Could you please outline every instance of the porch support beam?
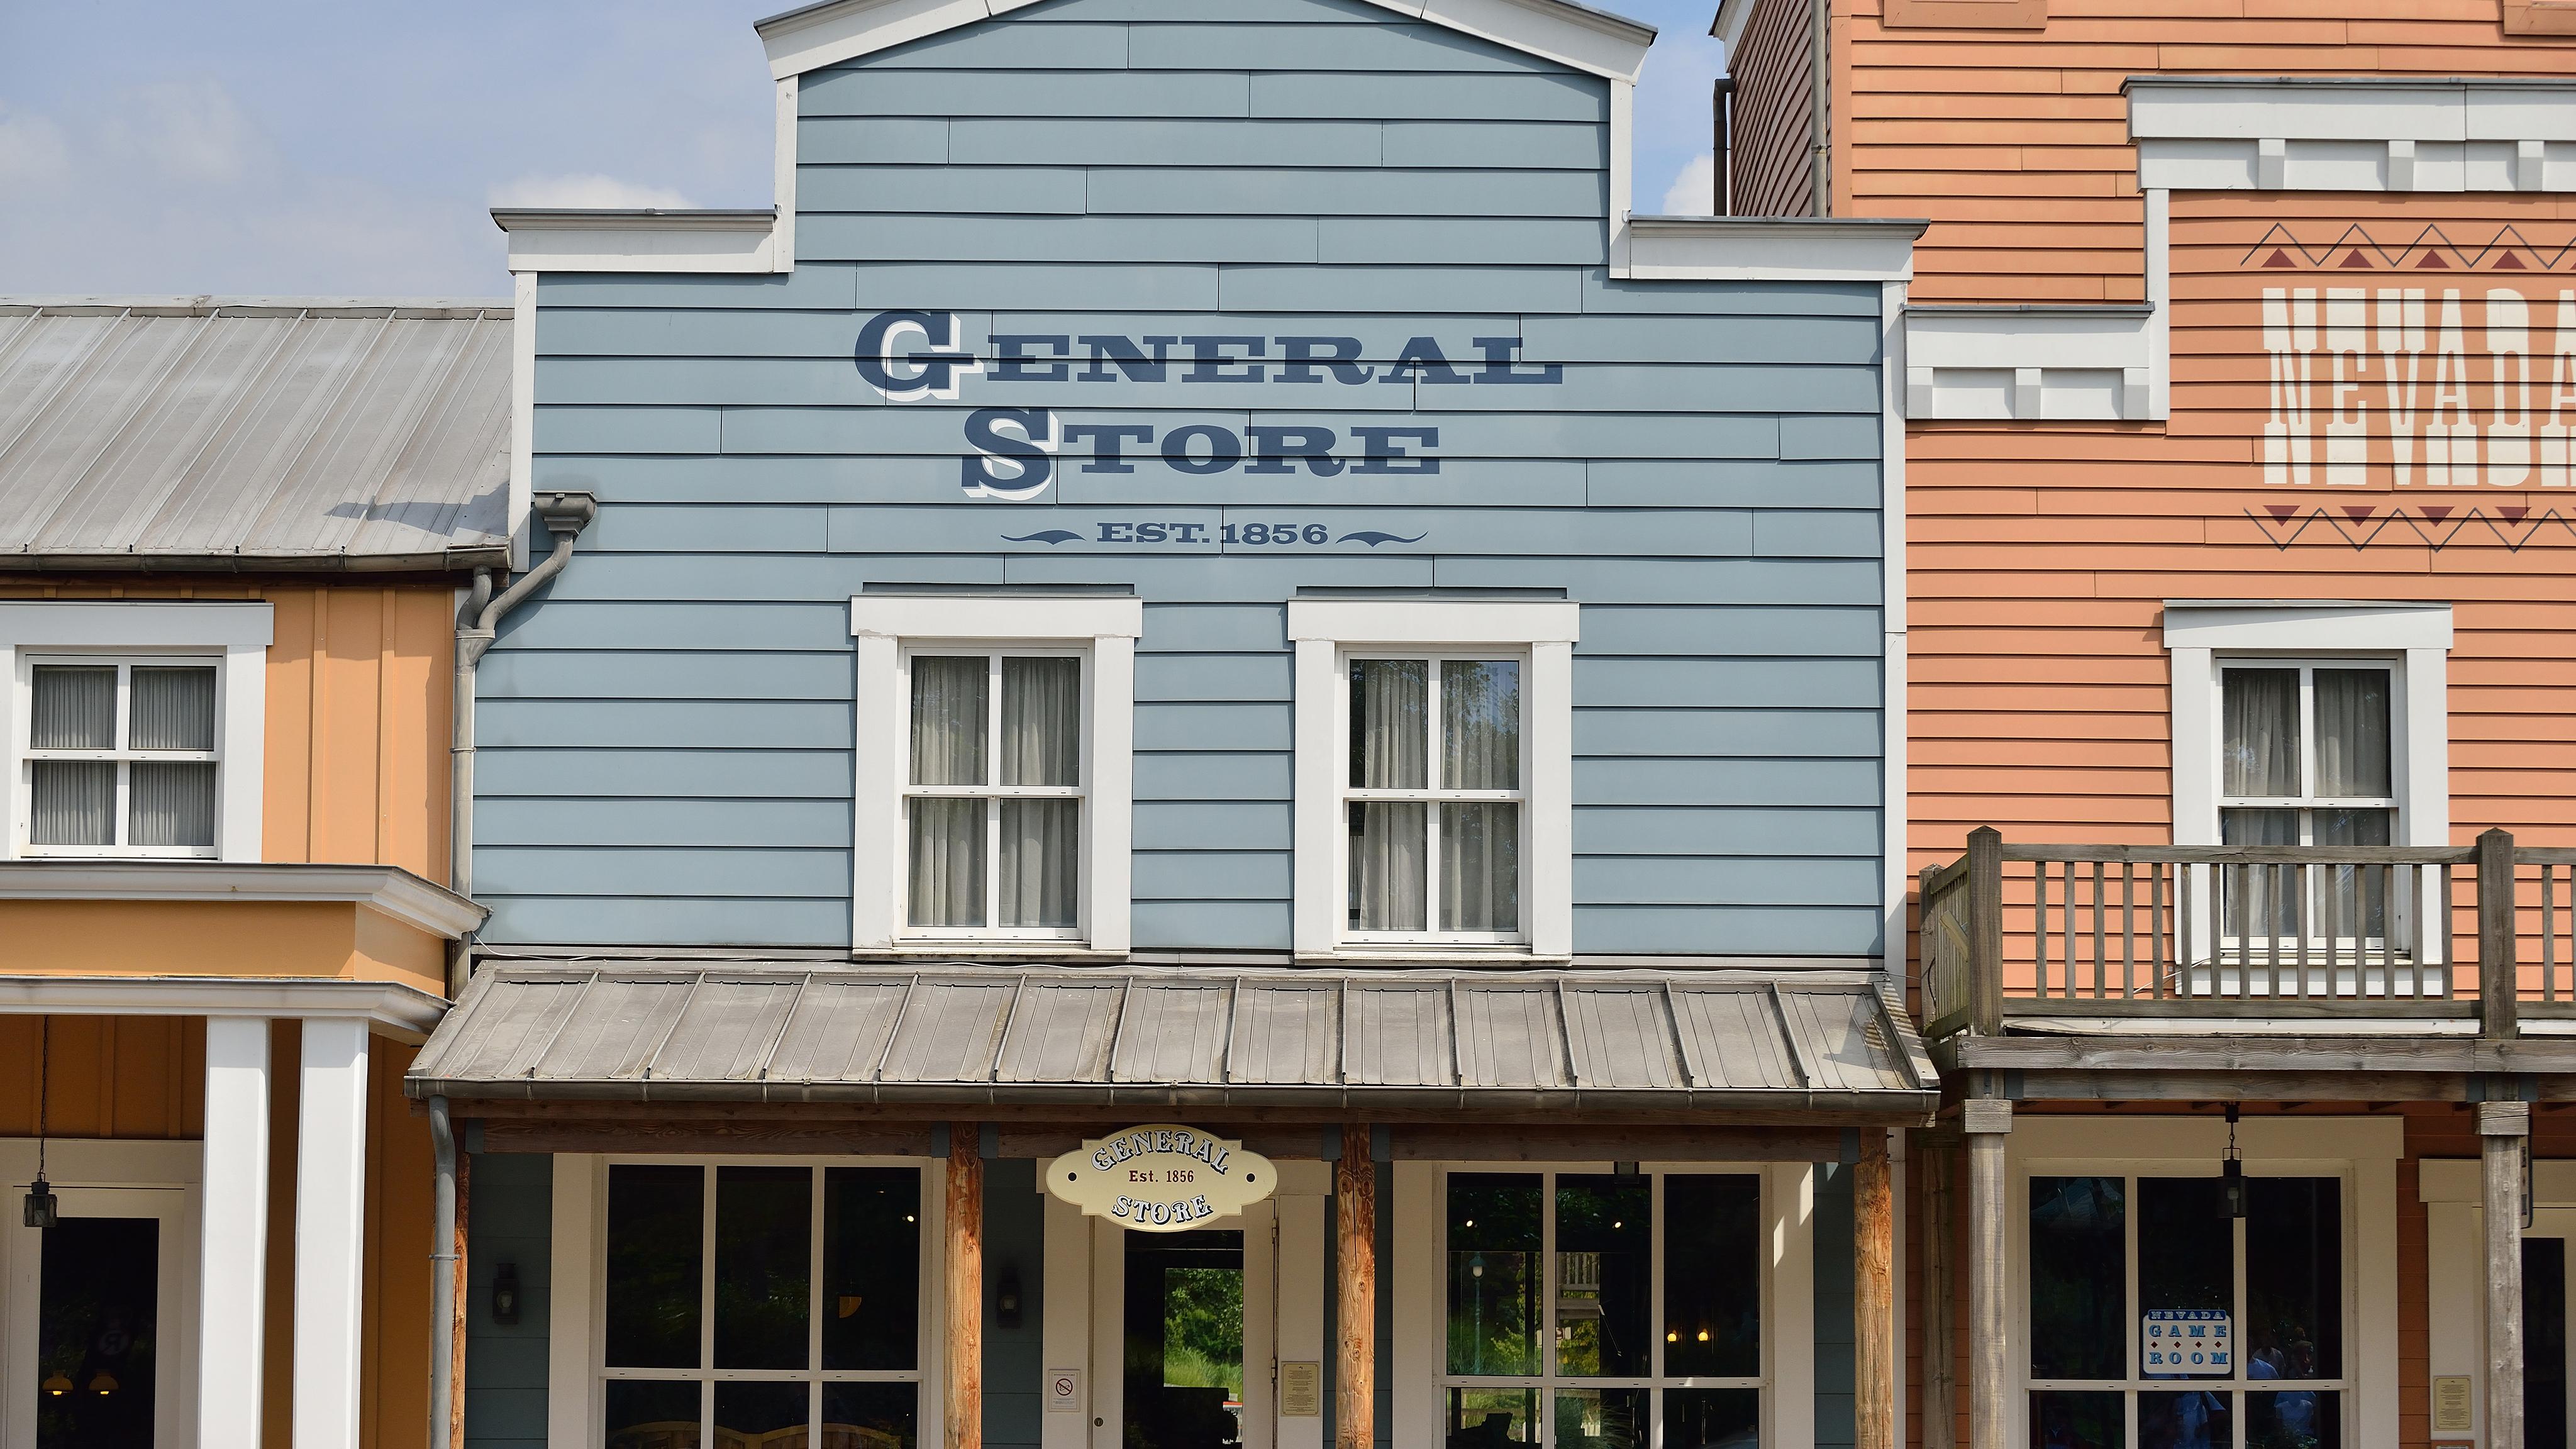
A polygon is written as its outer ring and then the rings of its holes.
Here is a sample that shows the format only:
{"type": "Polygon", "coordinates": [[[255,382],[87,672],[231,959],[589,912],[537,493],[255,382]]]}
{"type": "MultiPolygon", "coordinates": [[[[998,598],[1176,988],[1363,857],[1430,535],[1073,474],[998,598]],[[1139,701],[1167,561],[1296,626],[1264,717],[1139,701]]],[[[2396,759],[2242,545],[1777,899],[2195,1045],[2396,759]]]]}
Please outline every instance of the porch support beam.
{"type": "Polygon", "coordinates": [[[1922,1270],[1923,1292],[1923,1449],[1954,1449],[1956,1400],[1955,1336],[1957,1259],[1954,1244],[1954,1183],[1958,1151],[1953,1145],[1935,1142],[1931,1132],[1921,1133],[1908,1160],[1920,1164],[1924,1203],[1922,1270]]]}
{"type": "Polygon", "coordinates": [[[2477,1109],[2482,1165],[2486,1328],[2485,1449],[2524,1449],[2524,1395],[2523,1288],[2521,1255],[2524,1157],[2529,1141],[2530,1111],[2527,1102],[2479,1102],[2477,1109]]]}
{"type": "Polygon", "coordinates": [[[983,1282],[981,1240],[985,1188],[979,1124],[955,1122],[949,1129],[944,1222],[945,1304],[943,1437],[946,1449],[982,1449],[981,1421],[983,1336],[982,1307],[983,1282]]]}
{"type": "Polygon", "coordinates": [[[364,1315],[366,1144],[368,1122],[369,1030],[363,1018],[335,1017],[302,1021],[296,1180],[292,1442],[294,1449],[344,1449],[359,1442],[364,1315]]]}
{"type": "Polygon", "coordinates": [[[1371,1127],[1365,1123],[1348,1123],[1343,1126],[1341,1149],[1335,1175],[1338,1287],[1335,1449],[1373,1449],[1376,1292],[1376,1179],[1371,1127]]]}
{"type": "Polygon", "coordinates": [[[201,1220],[196,1444],[202,1449],[258,1449],[261,1444],[270,1135],[270,1022],[263,1018],[211,1017],[207,1021],[201,1220]]]}
{"type": "Polygon", "coordinates": [[[1970,1183],[1968,1266],[1971,1314],[1970,1399],[1970,1449],[2005,1449],[2008,1419],[2006,1340],[2007,1307],[2006,1146],[2012,1118],[2012,1102],[2001,1099],[1972,1099],[1963,1103],[1962,1126],[1966,1136],[1970,1183]]]}
{"type": "Polygon", "coordinates": [[[1854,1178],[1855,1339],[1856,1449],[1897,1449],[1893,1263],[1894,1245],[1894,1207],[1890,1158],[1885,1130],[1863,1130],[1854,1178]]]}

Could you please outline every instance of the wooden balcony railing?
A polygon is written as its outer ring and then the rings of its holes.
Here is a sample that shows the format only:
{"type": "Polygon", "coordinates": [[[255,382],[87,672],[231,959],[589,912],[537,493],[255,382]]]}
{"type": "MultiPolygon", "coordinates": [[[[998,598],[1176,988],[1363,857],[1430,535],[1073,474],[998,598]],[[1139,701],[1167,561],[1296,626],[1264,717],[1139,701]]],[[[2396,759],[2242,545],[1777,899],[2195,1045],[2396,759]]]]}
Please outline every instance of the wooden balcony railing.
{"type": "Polygon", "coordinates": [[[2520,1014],[2576,1015],[2576,848],[2518,848],[2503,830],[2488,831],[2473,847],[2222,847],[2010,845],[1991,829],[1980,829],[1962,859],[1920,875],[1922,1000],[1927,1036],[2000,1031],[2007,1015],[2365,1016],[2477,1018],[2482,1035],[2513,1035],[2520,1014]]]}

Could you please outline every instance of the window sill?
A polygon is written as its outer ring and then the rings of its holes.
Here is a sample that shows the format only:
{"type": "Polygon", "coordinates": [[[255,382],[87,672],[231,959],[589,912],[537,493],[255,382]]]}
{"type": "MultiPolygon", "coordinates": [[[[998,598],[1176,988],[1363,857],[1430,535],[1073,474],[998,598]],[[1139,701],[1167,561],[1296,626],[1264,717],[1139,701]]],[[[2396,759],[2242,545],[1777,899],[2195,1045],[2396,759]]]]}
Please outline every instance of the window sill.
{"type": "Polygon", "coordinates": [[[1540,955],[1527,945],[1486,946],[1433,942],[1420,943],[1368,942],[1348,945],[1324,953],[1299,953],[1296,958],[1301,963],[1329,964],[1334,963],[1456,964],[1516,966],[1571,966],[1572,954],[1540,955]]]}
{"type": "Polygon", "coordinates": [[[1002,958],[1017,961],[1050,961],[1113,962],[1126,960],[1128,952],[1097,949],[1079,940],[1047,940],[952,938],[899,941],[893,945],[854,949],[850,954],[854,961],[983,958],[1002,958]]]}

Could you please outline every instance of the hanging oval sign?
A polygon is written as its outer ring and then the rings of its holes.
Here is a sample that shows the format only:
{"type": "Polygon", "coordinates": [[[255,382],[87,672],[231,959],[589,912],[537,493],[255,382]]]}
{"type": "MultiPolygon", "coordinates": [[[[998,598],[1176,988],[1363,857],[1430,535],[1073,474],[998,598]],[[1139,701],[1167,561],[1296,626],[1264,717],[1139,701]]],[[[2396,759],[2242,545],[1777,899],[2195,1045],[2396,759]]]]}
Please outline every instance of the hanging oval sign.
{"type": "Polygon", "coordinates": [[[1272,1195],[1277,1174],[1270,1160],[1242,1148],[1240,1141],[1218,1138],[1197,1129],[1166,1123],[1128,1128],[1099,1139],[1086,1139],[1081,1149],[1058,1157],[1048,1166],[1048,1189],[1057,1197],[1127,1229],[1154,1232],[1185,1232],[1213,1219],[1230,1216],[1272,1195]]]}

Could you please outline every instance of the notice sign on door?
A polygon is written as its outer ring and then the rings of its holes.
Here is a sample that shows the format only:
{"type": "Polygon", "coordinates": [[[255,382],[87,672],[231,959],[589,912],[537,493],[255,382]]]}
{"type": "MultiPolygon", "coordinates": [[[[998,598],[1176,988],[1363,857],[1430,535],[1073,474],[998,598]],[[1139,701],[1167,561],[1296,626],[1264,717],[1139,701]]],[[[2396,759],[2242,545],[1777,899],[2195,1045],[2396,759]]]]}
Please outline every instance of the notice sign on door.
{"type": "Polygon", "coordinates": [[[2222,1310],[2193,1309],[2189,1310],[2149,1310],[2143,1318],[2141,1368],[2146,1376],[2228,1376],[2233,1370],[2232,1336],[2229,1312],[2222,1310]]]}
{"type": "Polygon", "coordinates": [[[1154,1232],[1188,1231],[1216,1218],[1231,1216],[1272,1195],[1277,1177],[1270,1160],[1244,1150],[1239,1141],[1218,1138],[1194,1128],[1156,1123],[1085,1141],[1081,1149],[1056,1158],[1047,1168],[1047,1186],[1054,1195],[1124,1228],[1154,1232]]]}

